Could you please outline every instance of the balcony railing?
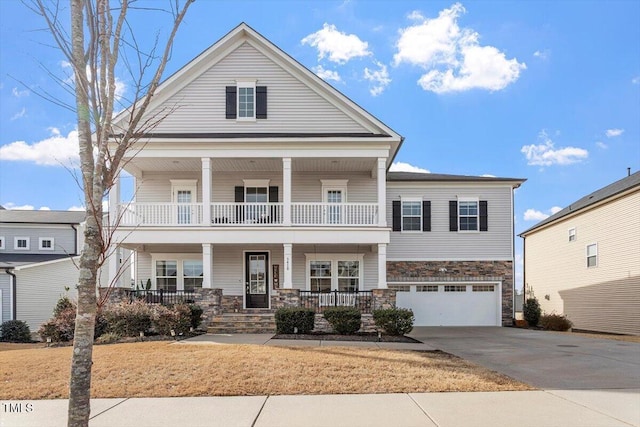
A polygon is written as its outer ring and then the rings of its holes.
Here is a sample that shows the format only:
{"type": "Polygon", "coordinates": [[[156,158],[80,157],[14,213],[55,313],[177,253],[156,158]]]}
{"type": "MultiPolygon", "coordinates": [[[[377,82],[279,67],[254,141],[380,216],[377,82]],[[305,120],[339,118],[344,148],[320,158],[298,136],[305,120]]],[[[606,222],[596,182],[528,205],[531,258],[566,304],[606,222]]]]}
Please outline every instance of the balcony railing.
{"type": "MultiPolygon", "coordinates": [[[[221,226],[279,226],[283,225],[285,208],[283,203],[214,203],[210,204],[211,224],[205,224],[203,218],[203,203],[128,203],[120,206],[119,226],[202,226],[209,225],[214,227],[221,226]]],[[[378,222],[378,205],[373,203],[297,203],[291,203],[291,225],[296,226],[376,226],[378,222]]]]}
{"type": "Polygon", "coordinates": [[[300,293],[300,304],[302,307],[315,309],[316,313],[322,313],[327,307],[336,307],[340,306],[357,308],[364,314],[370,314],[372,309],[372,291],[340,291],[336,290],[328,292],[308,291],[302,290],[300,293]]]}

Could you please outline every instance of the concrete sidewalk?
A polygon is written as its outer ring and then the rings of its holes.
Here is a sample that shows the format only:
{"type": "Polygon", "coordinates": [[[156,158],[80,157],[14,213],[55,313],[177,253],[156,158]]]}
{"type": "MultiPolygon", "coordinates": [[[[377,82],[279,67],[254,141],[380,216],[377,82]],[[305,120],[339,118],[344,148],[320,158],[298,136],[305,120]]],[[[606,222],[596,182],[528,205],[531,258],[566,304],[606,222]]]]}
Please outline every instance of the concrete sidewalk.
{"type": "MultiPolygon", "coordinates": [[[[640,426],[640,390],[579,390],[555,390],[551,391],[442,393],[356,395],[211,397],[166,398],[92,399],[92,417],[90,423],[92,427],[230,426],[263,427],[313,426],[341,427],[433,426],[444,427],[538,427],[542,426],[583,427],[620,427],[640,426]]],[[[42,400],[38,401],[2,401],[0,409],[0,427],[50,427],[66,425],[67,400],[42,400]]]]}

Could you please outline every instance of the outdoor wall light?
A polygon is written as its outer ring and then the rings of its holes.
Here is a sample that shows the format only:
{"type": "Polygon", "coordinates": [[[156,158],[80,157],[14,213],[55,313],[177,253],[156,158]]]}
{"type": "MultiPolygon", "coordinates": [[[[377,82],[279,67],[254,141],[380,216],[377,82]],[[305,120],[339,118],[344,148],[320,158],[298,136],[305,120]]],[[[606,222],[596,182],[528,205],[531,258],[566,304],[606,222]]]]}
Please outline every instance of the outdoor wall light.
{"type": "Polygon", "coordinates": [[[294,334],[297,334],[298,332],[298,328],[296,327],[294,327],[294,334]]]}

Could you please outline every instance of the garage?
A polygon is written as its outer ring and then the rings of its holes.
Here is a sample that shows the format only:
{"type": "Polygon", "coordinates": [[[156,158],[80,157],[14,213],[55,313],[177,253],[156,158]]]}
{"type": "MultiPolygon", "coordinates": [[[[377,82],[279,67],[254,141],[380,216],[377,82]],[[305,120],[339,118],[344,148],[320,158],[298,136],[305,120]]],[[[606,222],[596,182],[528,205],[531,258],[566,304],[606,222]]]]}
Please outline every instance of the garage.
{"type": "Polygon", "coordinates": [[[501,326],[501,307],[500,300],[501,288],[500,283],[490,282],[486,283],[469,283],[389,284],[389,288],[396,290],[396,303],[398,307],[411,309],[415,317],[415,326],[501,326]]]}

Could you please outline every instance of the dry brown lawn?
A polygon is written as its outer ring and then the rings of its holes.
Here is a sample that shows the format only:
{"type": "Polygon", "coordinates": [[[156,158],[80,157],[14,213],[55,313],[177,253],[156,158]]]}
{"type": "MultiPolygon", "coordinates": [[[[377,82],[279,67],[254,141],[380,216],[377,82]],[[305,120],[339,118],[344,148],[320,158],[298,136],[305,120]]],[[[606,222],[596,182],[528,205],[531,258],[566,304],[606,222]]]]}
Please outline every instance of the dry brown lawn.
{"type": "MultiPolygon", "coordinates": [[[[473,391],[531,390],[529,386],[444,353],[400,351],[341,347],[306,348],[241,345],[188,345],[163,342],[149,342],[95,346],[92,382],[92,396],[96,398],[133,397],[328,394],[473,391]]],[[[43,399],[66,398],[71,347],[6,351],[0,353],[0,399],[43,399]]]]}
{"type": "Polygon", "coordinates": [[[640,336],[626,335],[601,334],[597,333],[583,332],[563,332],[551,331],[557,333],[575,335],[591,338],[604,339],[636,343],[640,343],[640,336]]]}

